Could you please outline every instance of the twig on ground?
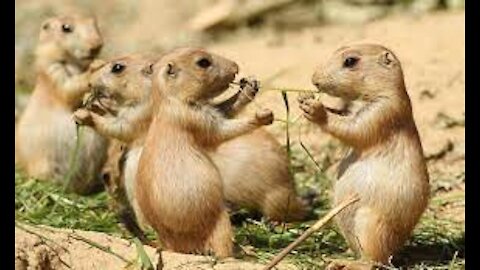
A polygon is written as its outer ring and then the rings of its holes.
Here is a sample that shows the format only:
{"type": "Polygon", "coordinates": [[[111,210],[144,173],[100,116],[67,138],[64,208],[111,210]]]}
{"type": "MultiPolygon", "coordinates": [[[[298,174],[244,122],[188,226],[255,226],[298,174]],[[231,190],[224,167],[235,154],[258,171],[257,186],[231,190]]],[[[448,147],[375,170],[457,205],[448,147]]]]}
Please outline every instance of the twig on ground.
{"type": "MultiPolygon", "coordinates": [[[[16,227],[28,233],[36,236],[45,241],[51,242],[52,243],[58,246],[64,250],[64,251],[68,252],[68,249],[61,245],[57,243],[53,240],[47,237],[29,229],[19,223],[20,222],[15,221],[15,227],[16,227]]],[[[28,224],[28,226],[37,227],[31,224],[28,224]]]]}
{"type": "Polygon", "coordinates": [[[354,195],[340,203],[335,207],[328,212],[325,216],[308,229],[298,238],[292,243],[283,250],[263,269],[266,270],[270,270],[276,265],[285,257],[297,246],[301,243],[316,231],[318,230],[328,223],[331,219],[348,206],[356,202],[360,199],[358,195],[354,195]]]}

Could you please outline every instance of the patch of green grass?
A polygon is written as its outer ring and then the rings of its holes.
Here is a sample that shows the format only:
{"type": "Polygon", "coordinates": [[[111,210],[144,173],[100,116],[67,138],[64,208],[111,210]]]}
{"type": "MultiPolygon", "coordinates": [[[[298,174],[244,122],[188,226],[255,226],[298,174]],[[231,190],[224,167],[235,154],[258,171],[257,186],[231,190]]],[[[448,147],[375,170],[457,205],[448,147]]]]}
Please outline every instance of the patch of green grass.
{"type": "Polygon", "coordinates": [[[446,219],[436,217],[435,209],[431,209],[426,212],[418,225],[410,242],[399,255],[402,264],[412,265],[413,269],[464,269],[465,265],[465,228],[463,224],[446,219]]]}
{"type": "Polygon", "coordinates": [[[59,228],[67,228],[98,231],[113,234],[119,234],[121,231],[114,213],[109,210],[108,197],[107,193],[101,193],[91,196],[80,196],[63,192],[63,188],[54,184],[25,177],[20,171],[16,171],[15,180],[15,219],[21,221],[37,225],[41,224],[59,228]]]}
{"type": "MultiPolygon", "coordinates": [[[[265,263],[271,259],[284,248],[302,234],[313,222],[283,224],[274,226],[263,221],[256,221],[247,219],[242,225],[236,228],[236,241],[241,245],[250,249],[258,260],[265,263]]],[[[323,230],[315,234],[309,238],[298,247],[289,255],[288,260],[296,265],[309,268],[316,266],[324,266],[325,262],[323,257],[336,257],[340,255],[343,257],[349,257],[353,254],[347,253],[347,247],[341,235],[331,225],[323,230]]]]}

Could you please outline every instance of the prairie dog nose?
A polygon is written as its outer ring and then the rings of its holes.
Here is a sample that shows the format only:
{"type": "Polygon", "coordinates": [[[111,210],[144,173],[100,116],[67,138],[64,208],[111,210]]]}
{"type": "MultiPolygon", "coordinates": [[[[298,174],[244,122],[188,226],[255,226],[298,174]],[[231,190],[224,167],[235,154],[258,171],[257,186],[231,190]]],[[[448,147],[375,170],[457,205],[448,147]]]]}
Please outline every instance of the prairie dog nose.
{"type": "Polygon", "coordinates": [[[317,68],[317,69],[312,76],[311,80],[313,85],[317,87],[318,89],[324,83],[328,76],[325,73],[323,69],[319,68],[317,68]]]}

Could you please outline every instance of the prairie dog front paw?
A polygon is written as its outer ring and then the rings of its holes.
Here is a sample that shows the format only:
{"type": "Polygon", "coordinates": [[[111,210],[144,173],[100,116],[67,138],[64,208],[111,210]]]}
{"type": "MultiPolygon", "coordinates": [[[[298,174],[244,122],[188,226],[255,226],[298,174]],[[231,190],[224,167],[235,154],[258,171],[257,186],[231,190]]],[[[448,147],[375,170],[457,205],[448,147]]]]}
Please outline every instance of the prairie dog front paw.
{"type": "Polygon", "coordinates": [[[93,121],[92,117],[91,112],[85,109],[77,109],[73,114],[73,118],[76,124],[79,125],[93,126],[93,121]]]}
{"type": "Polygon", "coordinates": [[[257,124],[260,125],[269,125],[273,123],[274,117],[273,113],[271,110],[267,109],[263,109],[256,112],[255,119],[257,124]]]}
{"type": "Polygon", "coordinates": [[[239,83],[240,83],[240,90],[244,96],[246,96],[249,100],[253,99],[259,90],[260,84],[259,86],[259,81],[257,80],[253,77],[248,77],[246,78],[242,78],[239,83]]]}
{"type": "Polygon", "coordinates": [[[304,112],[304,116],[310,121],[320,124],[322,124],[326,122],[327,113],[326,112],[325,108],[322,103],[314,98],[313,94],[303,94],[299,96],[298,100],[300,104],[300,109],[304,112]]]}

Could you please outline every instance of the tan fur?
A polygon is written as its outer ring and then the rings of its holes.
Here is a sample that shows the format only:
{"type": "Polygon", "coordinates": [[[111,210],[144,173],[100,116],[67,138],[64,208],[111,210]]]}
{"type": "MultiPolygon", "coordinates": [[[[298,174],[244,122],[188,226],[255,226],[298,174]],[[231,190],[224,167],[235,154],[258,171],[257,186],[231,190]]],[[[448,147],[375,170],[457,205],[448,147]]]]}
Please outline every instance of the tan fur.
{"type": "MultiPolygon", "coordinates": [[[[400,62],[391,51],[379,45],[364,44],[344,47],[336,51],[324,66],[318,68],[313,76],[312,81],[320,91],[357,103],[360,109],[345,115],[338,115],[310,96],[303,96],[299,98],[301,108],[308,119],[317,124],[326,132],[352,147],[350,155],[344,159],[339,169],[338,180],[335,185],[335,203],[340,202],[350,194],[356,192],[361,196],[360,202],[338,215],[336,221],[351,247],[362,255],[362,260],[384,263],[400,248],[408,238],[426,207],[429,195],[429,180],[424,160],[422,147],[412,113],[410,100],[406,91],[400,62]],[[357,58],[358,62],[350,67],[344,65],[346,58],[357,58]]],[[[354,262],[346,264],[346,269],[365,269],[365,262],[354,262]]]]}
{"type": "Polygon", "coordinates": [[[115,186],[122,187],[141,226],[146,224],[135,199],[134,182],[140,155],[143,146],[143,142],[151,122],[152,108],[150,90],[146,93],[144,89],[150,89],[152,72],[151,67],[156,61],[157,57],[145,54],[135,54],[112,60],[96,67],[92,75],[90,82],[93,91],[92,95],[100,95],[97,101],[93,103],[95,109],[99,108],[100,112],[84,108],[77,110],[74,114],[76,121],[84,125],[88,125],[104,136],[112,139],[108,159],[102,173],[109,174],[111,183],[115,186]],[[119,73],[115,73],[111,70],[115,64],[120,64],[126,68],[119,73]],[[120,156],[124,158],[123,162],[119,160],[120,156]]]}
{"type": "MultiPolygon", "coordinates": [[[[16,164],[25,169],[28,174],[36,178],[62,183],[69,168],[69,162],[76,140],[76,126],[70,114],[80,105],[82,96],[88,89],[89,66],[100,50],[103,43],[94,18],[73,15],[73,16],[56,17],[46,20],[42,25],[36,53],[37,82],[35,88],[26,108],[20,119],[16,128],[15,155],[16,164]],[[61,27],[69,27],[71,31],[67,33],[63,31],[61,27]]],[[[81,144],[77,160],[77,167],[67,189],[81,194],[93,192],[100,184],[98,173],[105,159],[107,143],[105,139],[86,127],[81,133],[81,144]]]]}
{"type": "MultiPolygon", "coordinates": [[[[291,220],[300,219],[305,216],[306,210],[296,194],[293,181],[288,171],[288,161],[285,153],[276,139],[264,129],[259,129],[248,134],[230,140],[208,153],[222,175],[226,200],[240,206],[260,209],[264,215],[273,220],[291,220]]],[[[136,205],[133,189],[133,182],[139,156],[151,117],[151,110],[145,109],[144,104],[151,106],[151,86],[148,68],[155,61],[153,56],[139,55],[132,55],[125,57],[117,58],[97,70],[92,76],[92,85],[106,96],[116,97],[119,103],[112,107],[118,111],[118,116],[110,116],[113,123],[123,123],[120,136],[118,128],[111,129],[112,124],[103,124],[110,115],[98,116],[92,112],[93,126],[98,132],[108,137],[113,137],[129,141],[129,150],[123,175],[127,188],[127,193],[133,205],[136,205]],[[114,75],[111,70],[114,64],[125,64],[125,69],[121,75],[114,75]],[[130,107],[123,104],[130,102],[136,103],[130,107]],[[135,138],[130,141],[126,138],[135,138]]],[[[229,117],[236,116],[251,100],[240,92],[227,100],[215,105],[222,112],[229,117]]],[[[140,220],[142,219],[137,207],[135,207],[140,220]]],[[[246,88],[247,93],[251,88],[246,88]]]]}
{"type": "Polygon", "coordinates": [[[238,66],[232,61],[200,49],[185,48],[178,49],[163,57],[156,65],[152,93],[154,108],[153,121],[149,129],[139,163],[136,181],[136,193],[139,205],[145,218],[157,232],[163,244],[169,249],[180,252],[198,252],[203,253],[212,252],[219,257],[231,256],[233,235],[229,218],[224,205],[222,178],[217,168],[208,155],[208,151],[216,147],[222,142],[250,132],[263,125],[272,124],[273,114],[268,110],[259,112],[253,117],[241,119],[226,119],[211,106],[208,101],[226,90],[238,71],[238,66]],[[209,65],[202,67],[201,62],[209,65]]]}
{"type": "Polygon", "coordinates": [[[253,209],[259,209],[267,218],[277,221],[291,221],[304,219],[308,210],[296,193],[293,180],[288,170],[288,159],[284,150],[276,139],[264,129],[260,129],[253,132],[226,142],[210,153],[211,158],[218,167],[223,179],[225,198],[236,205],[253,209]]]}

